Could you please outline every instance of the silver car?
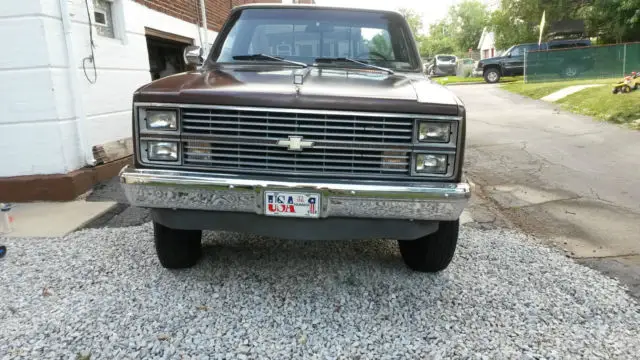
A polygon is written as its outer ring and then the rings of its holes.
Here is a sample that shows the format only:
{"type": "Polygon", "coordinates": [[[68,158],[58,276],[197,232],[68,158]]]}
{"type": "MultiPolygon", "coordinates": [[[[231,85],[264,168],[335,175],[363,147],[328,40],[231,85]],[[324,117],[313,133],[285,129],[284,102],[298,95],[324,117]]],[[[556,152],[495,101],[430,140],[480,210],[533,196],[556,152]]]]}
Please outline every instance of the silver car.
{"type": "Polygon", "coordinates": [[[455,75],[456,73],[458,60],[455,55],[445,55],[441,54],[435,56],[433,62],[429,67],[427,73],[431,76],[440,76],[455,75]]]}

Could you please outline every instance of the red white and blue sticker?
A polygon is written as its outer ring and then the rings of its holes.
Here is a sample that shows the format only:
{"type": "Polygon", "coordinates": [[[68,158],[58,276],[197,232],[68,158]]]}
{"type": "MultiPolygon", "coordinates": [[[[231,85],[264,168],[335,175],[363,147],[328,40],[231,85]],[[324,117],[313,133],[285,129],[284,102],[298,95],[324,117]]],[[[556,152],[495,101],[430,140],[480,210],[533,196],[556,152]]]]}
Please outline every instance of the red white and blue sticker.
{"type": "Polygon", "coordinates": [[[276,192],[267,191],[265,194],[265,215],[279,216],[300,217],[315,218],[319,217],[320,201],[320,194],[276,192]]]}

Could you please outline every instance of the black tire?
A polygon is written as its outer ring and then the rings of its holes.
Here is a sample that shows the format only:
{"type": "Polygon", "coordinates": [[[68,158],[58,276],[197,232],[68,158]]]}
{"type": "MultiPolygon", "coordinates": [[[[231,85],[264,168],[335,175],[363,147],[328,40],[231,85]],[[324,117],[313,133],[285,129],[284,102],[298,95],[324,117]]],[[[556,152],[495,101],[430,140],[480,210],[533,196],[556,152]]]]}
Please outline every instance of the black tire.
{"type": "Polygon", "coordinates": [[[458,239],[459,225],[459,220],[453,221],[443,221],[439,223],[439,228],[436,232],[415,240],[398,240],[400,252],[405,263],[411,270],[422,272],[436,272],[446,269],[451,262],[454,255],[458,239]]]}
{"type": "Polygon", "coordinates": [[[619,92],[618,88],[614,88],[612,91],[613,94],[617,94],[619,92]]]}
{"type": "Polygon", "coordinates": [[[499,69],[495,68],[491,68],[484,71],[484,75],[485,82],[490,83],[496,83],[500,81],[501,75],[499,69]]]}
{"type": "Polygon", "coordinates": [[[626,85],[624,85],[621,90],[624,93],[630,93],[632,90],[630,86],[626,85]]]}
{"type": "Polygon", "coordinates": [[[201,255],[201,243],[202,231],[198,230],[182,230],[169,228],[154,221],[154,239],[157,256],[162,266],[166,268],[173,269],[186,268],[194,266],[197,262],[201,255]]]}

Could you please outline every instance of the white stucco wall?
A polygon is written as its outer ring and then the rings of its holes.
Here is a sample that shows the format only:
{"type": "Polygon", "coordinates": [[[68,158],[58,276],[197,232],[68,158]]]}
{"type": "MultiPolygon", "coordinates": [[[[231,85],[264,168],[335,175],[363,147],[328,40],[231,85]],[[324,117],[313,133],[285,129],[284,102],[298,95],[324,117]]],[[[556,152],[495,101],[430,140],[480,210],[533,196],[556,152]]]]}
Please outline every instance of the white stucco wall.
{"type": "MultiPolygon", "coordinates": [[[[135,89],[151,80],[144,26],[194,39],[198,43],[198,29],[195,25],[149,9],[130,0],[114,0],[114,17],[117,39],[102,37],[94,31],[95,55],[97,81],[92,85],[85,77],[81,59],[90,56],[89,28],[84,0],[67,0],[72,17],[73,44],[76,53],[72,60],[79,80],[81,98],[72,98],[65,39],[58,0],[20,1],[0,1],[0,36],[5,40],[0,58],[0,158],[0,177],[41,174],[66,173],[84,166],[82,151],[79,146],[74,111],[74,101],[81,101],[86,115],[85,137],[88,147],[131,136],[131,96],[135,89]]],[[[88,76],[93,79],[93,67],[86,61],[88,76]]],[[[213,42],[217,33],[209,31],[209,43],[213,42]]],[[[93,15],[93,1],[88,1],[93,15]]]]}

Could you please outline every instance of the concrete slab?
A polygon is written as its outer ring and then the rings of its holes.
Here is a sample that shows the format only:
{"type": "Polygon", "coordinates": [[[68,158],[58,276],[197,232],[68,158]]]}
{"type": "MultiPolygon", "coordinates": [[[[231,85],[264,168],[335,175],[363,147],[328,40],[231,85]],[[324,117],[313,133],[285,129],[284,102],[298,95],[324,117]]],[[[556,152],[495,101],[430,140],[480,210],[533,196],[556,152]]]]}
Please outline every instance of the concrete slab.
{"type": "Polygon", "coordinates": [[[573,239],[566,244],[573,257],[604,257],[640,254],[640,216],[620,209],[598,201],[579,199],[549,203],[541,205],[544,210],[560,221],[581,230],[582,235],[573,239]]]}
{"type": "Polygon", "coordinates": [[[112,201],[98,202],[89,202],[82,200],[67,202],[45,202],[23,203],[15,204],[11,212],[14,221],[12,222],[13,231],[7,234],[2,234],[2,236],[15,237],[54,237],[63,236],[75,230],[114,207],[117,203],[112,201]]]}
{"type": "Polygon", "coordinates": [[[640,215],[598,200],[579,199],[549,202],[522,208],[507,209],[508,217],[525,231],[536,234],[548,240],[557,247],[565,250],[570,257],[581,258],[604,257],[636,255],[640,254],[640,215]]]}
{"type": "Polygon", "coordinates": [[[570,199],[576,197],[575,195],[569,192],[557,190],[552,191],[537,189],[523,185],[497,185],[495,186],[488,186],[485,190],[501,207],[506,208],[527,206],[565,199],[570,199]]]}
{"type": "Polygon", "coordinates": [[[554,102],[559,100],[567,96],[588,88],[602,86],[605,84],[591,84],[589,85],[580,85],[570,86],[560,90],[541,98],[541,100],[549,102],[554,102]]]}
{"type": "Polygon", "coordinates": [[[474,221],[470,213],[466,210],[464,211],[463,211],[460,217],[460,225],[467,224],[465,223],[470,223],[474,221]]]}

